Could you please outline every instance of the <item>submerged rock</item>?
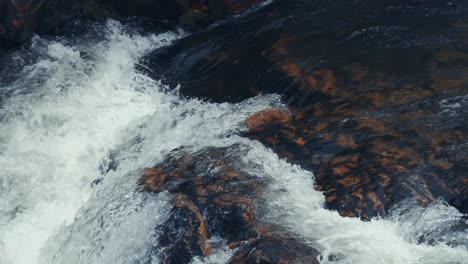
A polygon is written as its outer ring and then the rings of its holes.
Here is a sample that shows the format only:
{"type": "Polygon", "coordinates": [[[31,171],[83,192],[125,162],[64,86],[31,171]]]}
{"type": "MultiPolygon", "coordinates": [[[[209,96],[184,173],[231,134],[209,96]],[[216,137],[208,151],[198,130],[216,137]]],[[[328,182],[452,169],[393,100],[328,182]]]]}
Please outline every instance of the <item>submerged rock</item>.
{"type": "Polygon", "coordinates": [[[272,234],[264,235],[259,238],[248,243],[238,249],[228,263],[231,264],[254,264],[258,263],[271,264],[289,263],[293,264],[319,264],[318,258],[319,252],[311,246],[301,241],[294,237],[288,237],[287,235],[279,233],[280,234],[272,234]]]}
{"type": "Polygon", "coordinates": [[[169,220],[165,223],[160,231],[159,243],[155,253],[160,255],[164,263],[188,263],[196,256],[207,256],[213,253],[215,245],[210,242],[212,238],[222,239],[230,249],[238,249],[230,263],[281,263],[314,263],[317,258],[318,252],[310,246],[285,232],[276,232],[274,227],[261,221],[259,215],[261,210],[262,192],[265,182],[241,170],[242,166],[239,160],[239,150],[234,146],[226,148],[211,148],[192,154],[187,154],[180,150],[155,167],[146,169],[140,181],[144,191],[151,192],[161,192],[166,191],[170,193],[174,205],[169,220]]]}
{"type": "Polygon", "coordinates": [[[250,16],[240,17],[212,29],[183,39],[162,51],[156,51],[146,58],[157,78],[161,78],[170,85],[180,85],[181,94],[217,102],[238,102],[257,95],[272,93],[280,94],[289,111],[276,110],[260,113],[246,120],[246,125],[251,131],[247,136],[260,141],[291,162],[315,173],[316,189],[323,191],[327,199],[327,207],[347,216],[360,216],[365,219],[386,215],[390,208],[408,199],[413,199],[426,206],[439,196],[464,213],[468,213],[467,149],[468,129],[467,121],[468,94],[466,89],[467,79],[468,51],[463,44],[466,38],[466,24],[462,14],[466,13],[466,5],[447,6],[443,3],[423,1],[410,6],[379,2],[339,3],[299,0],[274,2],[250,16]]]}
{"type": "MultiPolygon", "coordinates": [[[[384,215],[397,204],[408,199],[417,201],[421,205],[429,205],[440,196],[463,212],[467,212],[466,204],[468,185],[465,175],[465,167],[466,155],[458,150],[452,152],[455,145],[463,148],[465,140],[459,129],[424,132],[428,134],[411,135],[415,138],[400,137],[396,134],[387,134],[392,123],[385,124],[380,120],[367,117],[357,117],[344,123],[338,120],[322,118],[314,122],[304,120],[313,120],[313,110],[301,112],[291,107],[292,117],[281,122],[267,118],[262,118],[262,125],[252,126],[252,121],[269,115],[268,113],[284,111],[271,109],[255,114],[246,120],[246,126],[251,129],[246,136],[260,141],[273,149],[281,156],[314,172],[316,184],[315,188],[323,192],[326,197],[327,207],[336,210],[344,216],[359,216],[364,219],[379,215],[384,215]]],[[[283,112],[284,117],[289,113],[283,112]]]]}

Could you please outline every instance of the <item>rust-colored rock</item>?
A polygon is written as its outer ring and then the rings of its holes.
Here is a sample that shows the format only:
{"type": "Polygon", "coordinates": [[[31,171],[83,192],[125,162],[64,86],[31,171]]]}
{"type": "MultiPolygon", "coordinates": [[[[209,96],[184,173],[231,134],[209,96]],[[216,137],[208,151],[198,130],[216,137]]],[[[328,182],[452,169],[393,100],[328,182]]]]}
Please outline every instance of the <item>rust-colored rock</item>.
{"type": "Polygon", "coordinates": [[[380,2],[373,9],[368,6],[370,2],[315,5],[302,1],[301,5],[289,8],[283,3],[276,2],[247,18],[240,17],[216,31],[216,39],[202,34],[182,40],[168,51],[168,55],[156,55],[155,66],[163,59],[169,67],[163,74],[172,75],[175,84],[181,84],[181,93],[187,96],[201,97],[217,102],[237,102],[259,94],[278,93],[288,106],[290,117],[278,121],[268,116],[255,115],[245,122],[250,131],[245,135],[260,141],[291,162],[314,172],[317,189],[325,192],[328,208],[338,210],[341,214],[366,218],[384,214],[396,204],[407,199],[414,199],[424,206],[436,197],[442,197],[463,212],[468,213],[466,189],[467,151],[466,98],[468,54],[463,42],[466,38],[466,18],[455,14],[447,15],[447,10],[427,1],[422,6],[441,11],[439,15],[417,15],[407,17],[409,6],[386,6],[380,2]],[[376,18],[387,15],[391,8],[393,13],[377,29],[362,17],[376,18]],[[334,14],[353,9],[350,19],[337,21],[334,14]],[[393,24],[401,19],[409,25],[407,33],[395,29],[393,24]]]}
{"type": "MultiPolygon", "coordinates": [[[[464,162],[468,159],[464,151],[453,151],[454,147],[466,145],[466,126],[447,129],[432,126],[433,119],[438,119],[439,112],[430,107],[424,108],[423,111],[399,112],[398,108],[410,103],[415,104],[435,94],[428,88],[414,84],[402,86],[383,91],[389,96],[368,93],[367,88],[356,88],[350,96],[351,87],[345,85],[345,81],[332,78],[329,70],[315,71],[323,76],[315,78],[321,82],[310,79],[310,74],[305,74],[306,70],[297,68],[293,71],[283,65],[278,65],[287,75],[297,79],[299,84],[324,95],[321,102],[313,106],[298,106],[290,107],[292,116],[279,122],[272,118],[258,118],[264,116],[256,114],[246,120],[261,120],[260,126],[248,125],[250,132],[245,135],[258,140],[277,151],[280,156],[315,172],[316,188],[323,191],[327,199],[327,207],[338,210],[344,216],[359,216],[365,219],[378,215],[384,215],[398,202],[407,199],[412,199],[425,206],[440,196],[463,212],[467,212],[466,201],[468,185],[463,180],[466,176],[464,162]],[[365,114],[370,111],[387,114],[383,116],[365,114]],[[332,93],[325,87],[334,87],[332,93]],[[421,119],[429,121],[422,124],[421,119]]],[[[348,75],[352,84],[356,79],[369,78],[376,75],[371,69],[359,70],[348,75]]],[[[459,61],[465,58],[459,54],[449,52],[437,55],[436,60],[440,61],[451,60],[459,61]]],[[[272,50],[279,50],[279,55],[287,53],[287,41],[283,41],[280,49],[277,42],[272,50]]],[[[458,87],[447,85],[446,88],[458,94],[458,87]]],[[[386,87],[385,81],[380,83],[386,87]]]]}
{"type": "Polygon", "coordinates": [[[222,238],[232,248],[241,247],[231,263],[248,263],[256,259],[272,261],[267,263],[293,263],[291,262],[278,262],[279,260],[298,259],[316,259],[318,252],[289,234],[285,233],[273,235],[271,226],[259,221],[257,206],[262,200],[262,190],[266,183],[259,179],[241,170],[238,147],[234,146],[227,148],[213,148],[190,154],[178,150],[156,167],[145,169],[139,183],[146,192],[160,192],[167,191],[170,195],[174,204],[169,219],[161,228],[158,246],[155,251],[160,253],[164,263],[189,263],[193,257],[210,255],[213,251],[213,247],[208,240],[212,237],[222,238]],[[241,252],[251,251],[255,245],[257,254],[247,256],[241,252]],[[284,247],[285,243],[289,245],[285,251],[271,250],[284,247]]]}
{"type": "Polygon", "coordinates": [[[288,113],[282,110],[278,109],[267,109],[258,112],[252,115],[245,121],[246,125],[250,130],[255,131],[259,131],[264,130],[266,126],[276,125],[289,122],[291,119],[288,113]]]}

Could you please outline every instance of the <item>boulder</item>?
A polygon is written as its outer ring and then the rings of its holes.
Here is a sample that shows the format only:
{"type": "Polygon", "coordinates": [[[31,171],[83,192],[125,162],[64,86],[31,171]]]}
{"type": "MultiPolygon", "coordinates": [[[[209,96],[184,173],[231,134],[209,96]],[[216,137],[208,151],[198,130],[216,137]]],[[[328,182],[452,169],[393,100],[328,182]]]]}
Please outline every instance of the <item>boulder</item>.
{"type": "Polygon", "coordinates": [[[18,0],[11,1],[9,0],[0,0],[0,46],[12,45],[21,43],[31,38],[34,33],[44,33],[52,31],[65,23],[72,17],[77,10],[79,6],[78,0],[18,0]]]}
{"type": "Polygon", "coordinates": [[[319,252],[310,245],[301,241],[294,237],[288,237],[288,235],[280,233],[266,234],[244,245],[238,249],[228,263],[231,264],[255,264],[259,263],[266,264],[319,264],[318,258],[319,252]]]}
{"type": "Polygon", "coordinates": [[[291,260],[309,259],[317,259],[318,252],[294,236],[285,232],[272,231],[278,229],[260,220],[263,187],[267,184],[262,180],[243,171],[239,156],[240,150],[235,146],[224,148],[210,148],[191,154],[185,153],[180,149],[176,151],[168,158],[155,167],[146,169],[140,181],[143,191],[150,192],[167,192],[172,196],[173,207],[169,219],[159,231],[160,235],[156,252],[161,256],[164,263],[188,263],[196,256],[208,256],[213,253],[216,246],[211,242],[211,238],[221,239],[232,249],[239,249],[230,263],[256,263],[261,260],[266,261],[261,263],[299,263],[291,260]],[[254,248],[256,253],[248,255],[254,248]],[[280,262],[289,258],[291,262],[280,262]]]}
{"type": "Polygon", "coordinates": [[[458,145],[461,150],[466,145],[465,128],[455,128],[451,130],[417,130],[405,137],[397,132],[401,125],[408,121],[415,124],[421,115],[407,116],[405,122],[398,122],[398,119],[385,123],[378,119],[367,117],[355,117],[350,121],[343,123],[342,119],[322,118],[316,119],[318,109],[301,110],[291,107],[290,112],[280,109],[267,109],[253,115],[245,120],[249,131],[245,136],[258,140],[276,151],[280,157],[286,158],[291,162],[313,171],[315,175],[316,189],[322,191],[326,198],[326,206],[337,211],[344,216],[360,217],[365,220],[378,215],[385,215],[399,202],[411,199],[424,206],[432,203],[441,197],[464,213],[468,211],[467,204],[468,184],[465,173],[467,156],[464,151],[452,148],[458,145]]]}

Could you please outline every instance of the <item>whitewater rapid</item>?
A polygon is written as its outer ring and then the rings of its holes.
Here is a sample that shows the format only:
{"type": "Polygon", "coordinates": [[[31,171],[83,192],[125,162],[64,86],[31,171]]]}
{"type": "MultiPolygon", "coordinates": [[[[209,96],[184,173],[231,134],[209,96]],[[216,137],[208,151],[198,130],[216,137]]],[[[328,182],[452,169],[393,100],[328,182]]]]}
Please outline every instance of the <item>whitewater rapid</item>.
{"type": "MultiPolygon", "coordinates": [[[[324,196],[313,188],[313,174],[287,162],[259,143],[237,136],[237,132],[244,130],[244,119],[255,112],[269,107],[285,107],[277,95],[260,96],[237,104],[215,104],[196,99],[187,99],[137,70],[141,58],[150,51],[166,46],[184,36],[184,32],[171,32],[160,34],[142,34],[113,21],[95,27],[94,34],[52,39],[35,38],[29,51],[17,51],[10,60],[21,70],[12,74],[17,80],[1,84],[0,133],[0,258],[0,264],[74,263],[140,263],[147,260],[151,248],[157,241],[157,226],[164,224],[170,210],[170,202],[166,194],[144,194],[136,191],[136,183],[144,168],[160,162],[171,150],[183,146],[194,152],[210,146],[227,146],[237,143],[244,145],[243,160],[249,173],[272,180],[266,195],[269,210],[265,220],[279,223],[316,246],[322,253],[321,263],[437,263],[458,264],[468,263],[468,234],[465,230],[437,232],[463,220],[463,215],[440,200],[426,209],[409,204],[412,210],[398,211],[386,218],[363,222],[358,219],[341,217],[336,212],[323,209],[324,196]],[[444,242],[435,245],[417,244],[420,234],[430,234],[436,240],[456,239],[457,247],[449,247],[444,242]]],[[[212,256],[194,259],[193,263],[225,263],[233,253],[228,247],[221,248],[212,256]]],[[[156,255],[150,263],[160,263],[156,255]]]]}

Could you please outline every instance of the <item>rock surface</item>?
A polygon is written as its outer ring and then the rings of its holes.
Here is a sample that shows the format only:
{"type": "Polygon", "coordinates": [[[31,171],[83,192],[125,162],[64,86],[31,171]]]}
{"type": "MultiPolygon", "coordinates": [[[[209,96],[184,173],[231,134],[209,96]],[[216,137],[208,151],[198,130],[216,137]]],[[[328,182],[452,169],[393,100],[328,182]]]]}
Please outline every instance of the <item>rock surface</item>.
{"type": "Polygon", "coordinates": [[[257,239],[252,241],[238,249],[228,263],[231,264],[255,264],[259,263],[272,264],[318,264],[319,262],[317,257],[319,253],[317,250],[293,237],[288,237],[287,235],[279,233],[280,234],[274,234],[264,235],[257,239]]]}
{"type": "Polygon", "coordinates": [[[78,9],[79,5],[78,0],[0,0],[0,48],[9,45],[21,43],[31,38],[34,33],[43,33],[51,31],[68,22],[78,9]]]}
{"type": "Polygon", "coordinates": [[[221,1],[215,0],[137,0],[133,1],[119,0],[27,0],[0,0],[0,48],[23,43],[31,38],[33,34],[40,34],[50,32],[66,24],[74,17],[82,17],[86,19],[105,19],[109,18],[118,19],[129,17],[140,17],[158,20],[163,24],[168,24],[173,27],[179,25],[194,28],[207,25],[215,21],[240,12],[262,2],[258,0],[225,0],[221,1]]]}
{"type": "Polygon", "coordinates": [[[386,5],[376,8],[370,2],[344,3],[313,3],[303,0],[275,1],[252,16],[243,18],[182,40],[165,50],[154,52],[147,60],[154,60],[165,68],[151,67],[169,84],[180,84],[182,94],[218,102],[236,102],[259,94],[278,93],[289,107],[289,113],[271,111],[249,118],[246,124],[252,131],[247,135],[262,142],[290,161],[314,172],[318,189],[326,195],[328,208],[337,210],[344,216],[360,216],[365,219],[387,213],[393,206],[407,199],[414,199],[424,206],[440,196],[464,213],[468,213],[468,149],[467,100],[468,52],[466,44],[466,19],[463,15],[468,7],[461,5],[446,7],[440,2],[420,1],[412,6],[386,5]]]}
{"type": "Polygon", "coordinates": [[[145,192],[159,192],[166,191],[170,193],[174,205],[169,220],[163,225],[156,252],[161,255],[164,263],[188,263],[196,256],[208,256],[214,252],[217,245],[210,240],[215,237],[224,241],[230,249],[238,249],[229,263],[317,263],[318,251],[301,241],[296,237],[285,232],[280,232],[270,224],[261,222],[259,205],[261,201],[263,187],[266,183],[257,178],[241,170],[242,166],[239,161],[239,150],[235,145],[227,148],[211,148],[192,154],[184,154],[182,150],[178,150],[159,165],[145,170],[140,182],[145,192]]]}
{"type": "Polygon", "coordinates": [[[136,0],[132,1],[120,0],[108,1],[110,0],[81,0],[81,5],[83,10],[86,15],[95,18],[122,17],[130,17],[134,16],[141,17],[152,18],[160,20],[166,20],[175,24],[179,23],[184,26],[192,27],[205,25],[214,21],[242,11],[263,1],[257,0],[165,0],[136,0]]]}
{"type": "MultiPolygon", "coordinates": [[[[292,107],[292,116],[288,119],[288,113],[279,110],[269,109],[254,115],[246,120],[246,126],[251,129],[247,136],[260,141],[272,148],[281,156],[289,160],[315,172],[316,189],[323,191],[327,200],[327,206],[336,210],[345,216],[359,216],[365,219],[378,214],[385,215],[397,202],[408,198],[416,201],[422,205],[427,205],[441,197],[464,212],[467,212],[468,183],[464,175],[466,156],[461,152],[450,150],[455,144],[465,143],[464,130],[438,131],[416,130],[414,139],[400,138],[398,132],[391,132],[392,123],[385,123],[372,117],[356,117],[343,124],[341,120],[321,118],[319,122],[304,122],[314,116],[314,110],[301,112],[292,107]],[[270,116],[285,116],[281,119],[274,119],[270,116]],[[313,156],[320,150],[323,156],[313,156]],[[261,125],[252,126],[252,120],[261,125]],[[358,135],[375,135],[362,138],[358,135]]],[[[410,118],[421,118],[408,116],[411,123],[417,124],[417,120],[410,118]]],[[[395,120],[394,126],[402,124],[395,120]]]]}

